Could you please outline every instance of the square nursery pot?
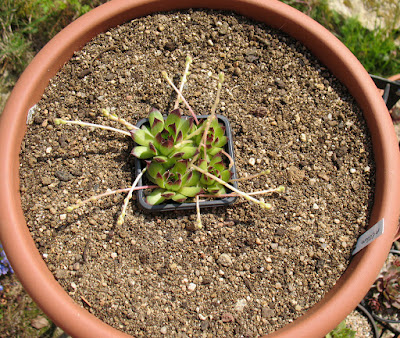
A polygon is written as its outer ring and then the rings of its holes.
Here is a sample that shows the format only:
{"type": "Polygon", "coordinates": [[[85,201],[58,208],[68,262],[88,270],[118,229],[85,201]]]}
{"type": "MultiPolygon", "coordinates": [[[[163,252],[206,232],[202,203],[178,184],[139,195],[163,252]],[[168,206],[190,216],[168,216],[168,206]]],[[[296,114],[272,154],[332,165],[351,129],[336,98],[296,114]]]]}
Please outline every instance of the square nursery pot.
{"type": "Polygon", "coordinates": [[[50,318],[70,335],[76,337],[122,337],[127,335],[106,324],[75,303],[53,277],[35,246],[24,217],[19,190],[19,154],[26,127],[28,112],[40,99],[50,80],[69,58],[94,36],[129,20],[155,12],[194,8],[231,10],[285,32],[302,43],[346,86],[361,108],[371,134],[376,166],[376,186],[369,227],[384,219],[385,225],[384,233],[369,245],[355,255],[347,269],[334,286],[319,302],[292,323],[270,335],[274,337],[321,337],[333,329],[354,309],[370,288],[384,263],[393,241],[398,235],[398,225],[400,206],[400,158],[398,145],[391,119],[386,106],[369,75],[359,62],[343,44],[327,30],[306,15],[276,0],[189,0],[185,1],[171,0],[112,0],[82,16],[59,33],[37,55],[20,78],[9,98],[0,120],[0,238],[12,266],[25,289],[50,318]]]}
{"type": "MultiPolygon", "coordinates": [[[[147,210],[154,212],[161,211],[181,210],[196,209],[196,202],[190,202],[181,203],[173,202],[163,203],[156,205],[152,205],[146,202],[144,190],[137,190],[137,198],[141,207],[147,210]]],[[[234,153],[232,137],[232,132],[229,121],[226,117],[216,114],[218,120],[226,127],[225,131],[228,141],[225,147],[225,150],[231,157],[234,161],[234,153]]],[[[226,197],[222,198],[203,201],[199,203],[200,208],[209,207],[220,207],[227,206],[235,201],[237,197],[226,197]]],[[[135,165],[136,177],[140,174],[145,165],[145,162],[135,157],[135,165]]],[[[135,125],[140,128],[143,124],[148,123],[148,119],[142,119],[135,125]]],[[[236,180],[236,168],[234,164],[231,169],[232,173],[232,178],[236,180]]],[[[197,119],[204,119],[208,117],[208,115],[200,115],[197,119]]],[[[142,176],[138,182],[138,186],[142,186],[143,184],[142,176]]],[[[237,189],[237,182],[235,181],[231,184],[237,189]]]]}

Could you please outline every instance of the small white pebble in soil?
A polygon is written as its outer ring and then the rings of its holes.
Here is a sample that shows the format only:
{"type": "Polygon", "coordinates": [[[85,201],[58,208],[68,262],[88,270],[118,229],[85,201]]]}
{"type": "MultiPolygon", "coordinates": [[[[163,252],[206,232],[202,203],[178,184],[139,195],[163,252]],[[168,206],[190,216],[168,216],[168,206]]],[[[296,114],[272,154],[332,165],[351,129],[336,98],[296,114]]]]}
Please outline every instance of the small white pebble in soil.
{"type": "Polygon", "coordinates": [[[196,288],[196,284],[194,283],[189,283],[188,287],[187,288],[189,292],[193,292],[196,288]]]}
{"type": "Polygon", "coordinates": [[[231,265],[232,265],[232,261],[231,257],[227,254],[224,253],[220,255],[217,261],[220,265],[227,267],[231,265]]]}
{"type": "Polygon", "coordinates": [[[239,299],[236,303],[234,307],[234,310],[238,312],[242,312],[243,311],[245,306],[247,306],[247,302],[246,299],[239,299]]]}
{"type": "Polygon", "coordinates": [[[47,154],[50,154],[52,150],[52,147],[47,147],[45,151],[47,154]]]}
{"type": "Polygon", "coordinates": [[[313,205],[313,209],[316,210],[320,209],[319,208],[319,207],[315,202],[313,205]]]}
{"type": "Polygon", "coordinates": [[[350,171],[350,173],[354,174],[356,171],[356,169],[355,168],[351,168],[350,171]]]}
{"type": "Polygon", "coordinates": [[[112,252],[114,253],[111,253],[111,258],[115,259],[118,255],[116,252],[112,252]]]}
{"type": "Polygon", "coordinates": [[[248,162],[250,165],[254,166],[256,162],[255,158],[251,157],[253,158],[250,158],[248,162]]]}
{"type": "Polygon", "coordinates": [[[76,283],[73,282],[72,281],[71,286],[74,290],[78,288],[77,287],[76,283]]]}
{"type": "Polygon", "coordinates": [[[164,326],[160,329],[160,333],[164,335],[167,333],[167,328],[168,327],[164,326]]]}
{"type": "Polygon", "coordinates": [[[60,214],[60,220],[64,220],[68,217],[67,216],[66,214],[60,214]]]}
{"type": "Polygon", "coordinates": [[[370,172],[370,167],[368,166],[367,165],[364,169],[365,172],[370,172]]]}
{"type": "Polygon", "coordinates": [[[199,319],[203,321],[205,321],[207,318],[207,316],[205,316],[200,313],[199,314],[199,319]]]}
{"type": "Polygon", "coordinates": [[[301,311],[302,309],[302,307],[301,306],[297,304],[295,307],[296,312],[297,311],[301,311]]]}
{"type": "Polygon", "coordinates": [[[44,257],[42,258],[48,258],[48,254],[46,253],[45,252],[42,256],[44,257]]]}

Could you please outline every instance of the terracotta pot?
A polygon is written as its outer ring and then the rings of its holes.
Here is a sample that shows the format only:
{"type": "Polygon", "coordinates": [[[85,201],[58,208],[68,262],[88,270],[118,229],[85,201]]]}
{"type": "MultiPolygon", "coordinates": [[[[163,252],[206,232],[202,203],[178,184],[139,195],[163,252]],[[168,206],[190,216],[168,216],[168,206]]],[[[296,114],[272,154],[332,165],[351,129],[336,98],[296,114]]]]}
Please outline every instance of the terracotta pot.
{"type": "Polygon", "coordinates": [[[331,291],[302,317],[271,335],[282,337],[321,337],[337,326],[357,305],[367,292],[378,274],[387,256],[392,243],[398,231],[398,220],[400,208],[400,157],[394,129],[387,109],[373,82],[363,67],[344,45],[323,27],[305,15],[279,1],[271,0],[114,0],[91,11],[74,22],[53,38],[33,60],[16,85],[1,116],[0,131],[0,193],[0,237],[10,261],[18,277],[27,291],[49,317],[69,334],[76,337],[117,337],[126,335],[107,325],[76,304],[61,287],[47,268],[34,244],[24,218],[19,193],[19,151],[26,128],[26,118],[29,110],[40,98],[49,80],[72,55],[74,51],[80,49],[86,42],[99,33],[134,18],[158,11],[188,8],[198,8],[229,9],[282,30],[300,41],[312,51],[348,88],[361,107],[371,132],[376,164],[376,191],[370,226],[384,217],[385,223],[385,233],[356,255],[346,271],[331,291]]]}

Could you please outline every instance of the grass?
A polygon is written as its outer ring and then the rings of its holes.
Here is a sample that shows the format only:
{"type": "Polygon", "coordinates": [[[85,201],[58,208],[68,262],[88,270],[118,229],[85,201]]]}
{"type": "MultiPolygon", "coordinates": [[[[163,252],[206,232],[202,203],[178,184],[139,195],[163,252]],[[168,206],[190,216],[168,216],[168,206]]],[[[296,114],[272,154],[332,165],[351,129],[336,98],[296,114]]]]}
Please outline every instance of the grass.
{"type": "Polygon", "coordinates": [[[14,85],[19,76],[23,71],[37,52],[58,32],[72,21],[88,11],[106,1],[107,0],[6,0],[0,0],[0,25],[1,29],[0,52],[0,111],[2,111],[7,95],[14,85]]]}
{"type": "MultiPolygon", "coordinates": [[[[284,0],[282,1],[300,10],[308,15],[328,29],[346,45],[358,59],[364,67],[369,73],[386,77],[400,73],[400,30],[394,28],[393,24],[386,28],[377,28],[372,31],[362,26],[356,17],[346,18],[333,11],[329,8],[326,0],[284,0]]],[[[398,5],[393,22],[400,21],[400,5],[398,5]]]]}
{"type": "MultiPolygon", "coordinates": [[[[1,29],[0,50],[0,114],[3,108],[6,99],[15,82],[37,52],[59,31],[69,23],[89,10],[107,1],[106,0],[0,0],[0,25],[1,29]]],[[[363,27],[356,18],[344,18],[328,8],[326,0],[282,0],[286,3],[305,13],[323,25],[339,38],[356,56],[364,66],[368,72],[386,77],[400,72],[400,31],[391,27],[384,29],[379,28],[371,31],[363,27]]],[[[38,315],[43,315],[37,306],[24,291],[14,275],[2,277],[1,283],[6,287],[0,294],[0,337],[53,337],[55,326],[50,323],[48,327],[38,330],[34,329],[29,323],[38,315]]],[[[395,14],[395,19],[400,20],[400,8],[395,14]]]]}
{"type": "Polygon", "coordinates": [[[2,283],[4,286],[4,291],[0,293],[0,337],[40,337],[44,338],[49,337],[54,337],[54,333],[56,332],[56,326],[52,324],[39,308],[26,293],[23,289],[21,285],[13,275],[9,275],[2,278],[2,283]],[[38,316],[42,316],[48,320],[50,324],[40,329],[35,329],[30,323],[38,316]]]}

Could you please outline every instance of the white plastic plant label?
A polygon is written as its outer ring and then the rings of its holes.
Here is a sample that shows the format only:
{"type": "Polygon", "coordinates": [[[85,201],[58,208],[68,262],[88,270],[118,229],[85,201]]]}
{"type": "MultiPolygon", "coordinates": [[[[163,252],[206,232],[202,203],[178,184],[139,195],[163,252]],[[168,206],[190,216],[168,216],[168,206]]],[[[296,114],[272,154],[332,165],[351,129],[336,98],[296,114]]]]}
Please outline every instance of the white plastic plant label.
{"type": "Polygon", "coordinates": [[[373,226],[363,234],[360,236],[358,240],[355,248],[352,253],[352,255],[354,255],[362,249],[368,245],[377,238],[383,234],[384,230],[384,219],[382,219],[379,221],[373,226]]]}
{"type": "Polygon", "coordinates": [[[35,110],[37,106],[36,104],[30,108],[28,112],[26,123],[27,125],[30,124],[31,121],[33,117],[34,112],[35,114],[35,110]]]}

